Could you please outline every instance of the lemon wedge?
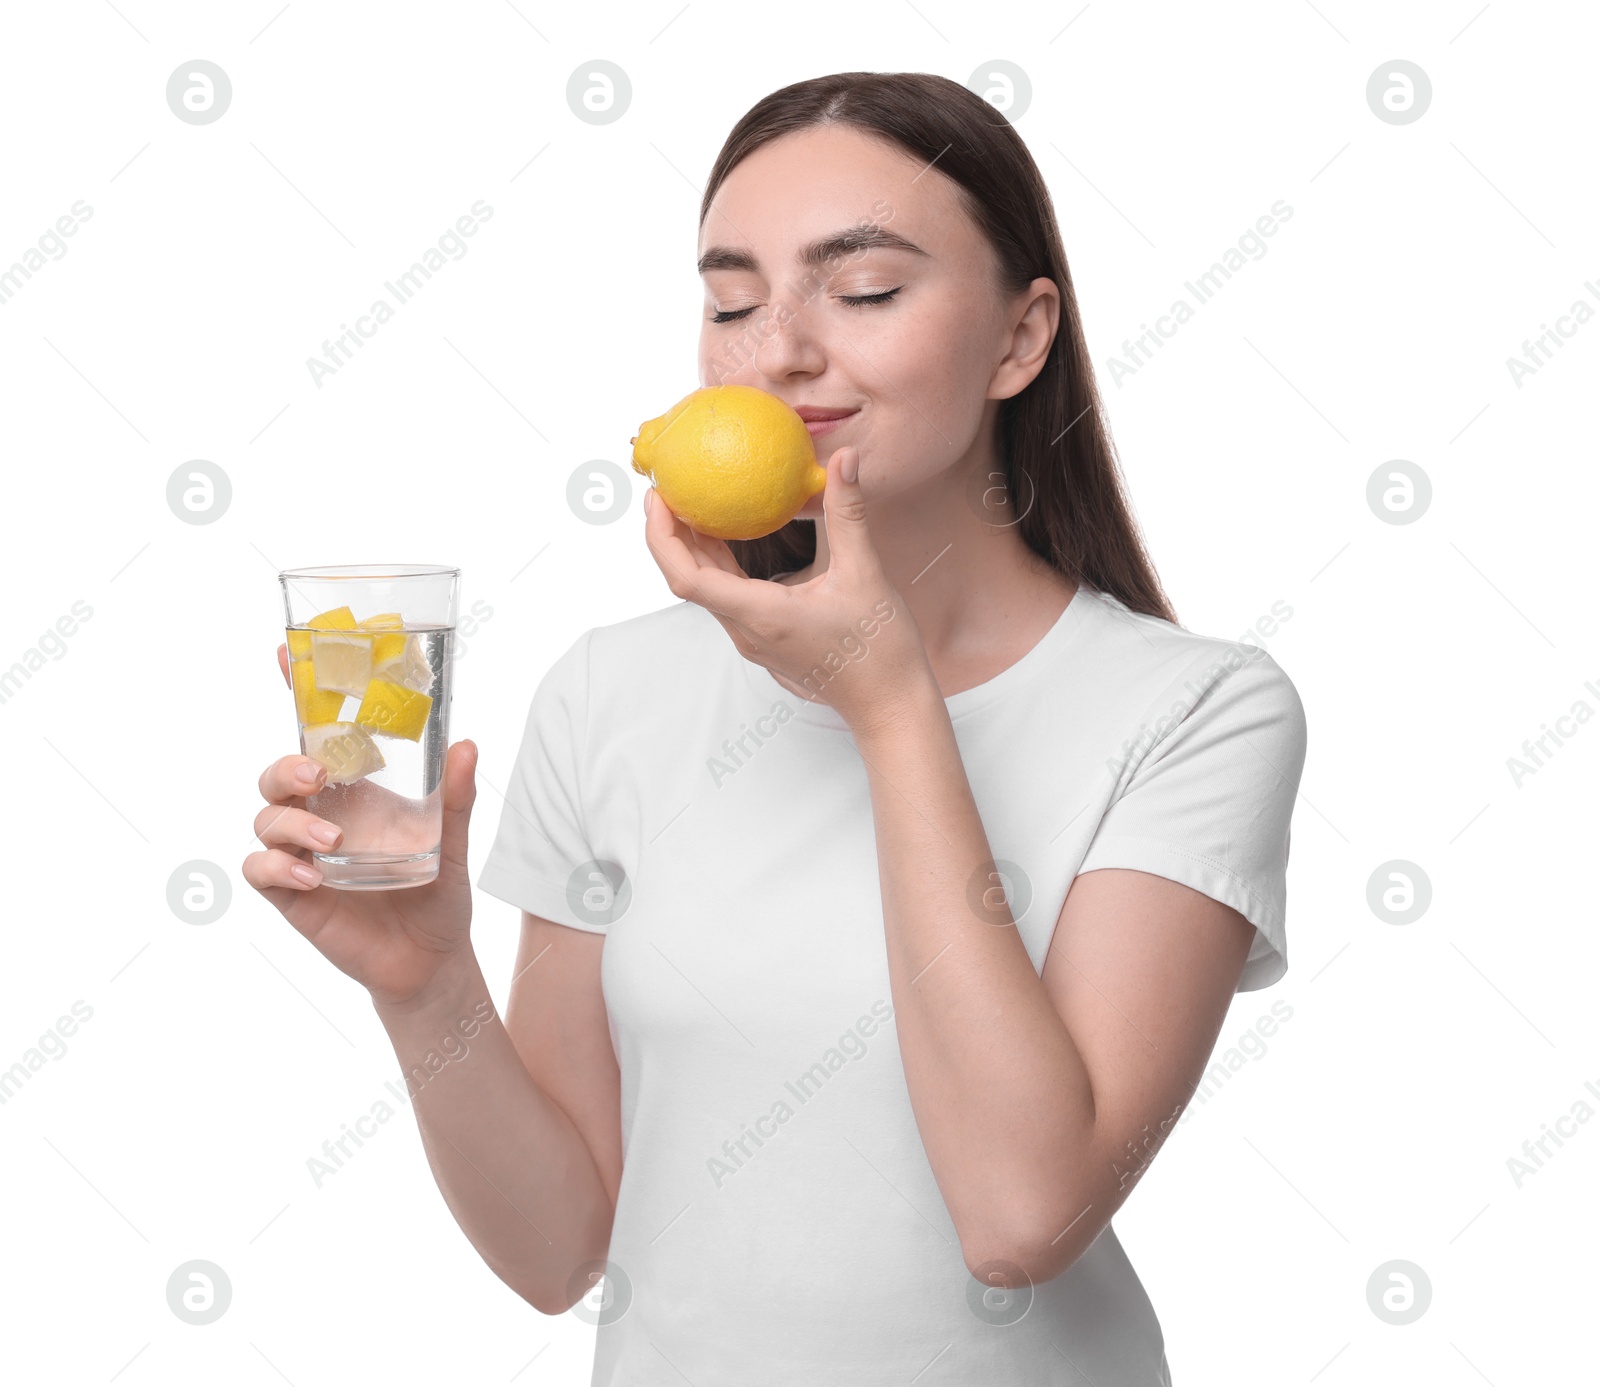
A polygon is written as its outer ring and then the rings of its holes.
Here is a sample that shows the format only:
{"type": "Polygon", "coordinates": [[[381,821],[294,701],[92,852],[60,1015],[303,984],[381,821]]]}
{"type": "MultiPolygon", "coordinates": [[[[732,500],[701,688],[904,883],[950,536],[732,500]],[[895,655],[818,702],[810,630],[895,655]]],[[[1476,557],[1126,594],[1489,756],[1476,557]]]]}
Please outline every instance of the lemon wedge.
{"type": "Polygon", "coordinates": [[[338,631],[317,631],[311,633],[311,663],[315,672],[315,685],[320,690],[332,690],[358,698],[362,696],[372,673],[374,637],[365,633],[338,631]]]}
{"type": "Polygon", "coordinates": [[[373,670],[392,660],[405,649],[404,622],[397,611],[382,611],[376,616],[365,616],[356,623],[359,629],[385,633],[373,636],[373,670]]]}
{"type": "Polygon", "coordinates": [[[381,678],[372,678],[367,685],[356,715],[356,723],[377,733],[418,741],[424,729],[434,700],[429,695],[381,678]]]}
{"type": "Polygon", "coordinates": [[[373,676],[403,685],[410,690],[421,693],[429,689],[433,681],[433,672],[423,652],[420,640],[414,633],[405,637],[401,645],[384,653],[383,643],[394,638],[389,636],[375,637],[373,676]]]}
{"type": "Polygon", "coordinates": [[[335,722],[339,717],[345,694],[332,690],[319,690],[315,682],[313,663],[307,659],[291,663],[291,675],[297,714],[302,725],[307,726],[335,722]]]}
{"type": "MultiPolygon", "coordinates": [[[[354,630],[358,626],[349,606],[342,606],[319,614],[307,622],[307,628],[322,629],[354,630]]],[[[304,659],[311,655],[311,637],[309,629],[291,628],[286,632],[289,657],[293,660],[304,659]]]]}
{"type": "Polygon", "coordinates": [[[303,735],[305,754],[326,767],[328,784],[351,784],[384,767],[385,762],[381,752],[365,729],[350,722],[333,722],[304,728],[303,735]]]}

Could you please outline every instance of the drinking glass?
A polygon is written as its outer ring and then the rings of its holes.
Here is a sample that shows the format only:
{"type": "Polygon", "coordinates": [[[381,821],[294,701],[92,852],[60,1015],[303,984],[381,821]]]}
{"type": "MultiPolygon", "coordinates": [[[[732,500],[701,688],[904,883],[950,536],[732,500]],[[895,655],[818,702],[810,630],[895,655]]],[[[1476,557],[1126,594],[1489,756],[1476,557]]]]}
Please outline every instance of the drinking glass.
{"type": "Polygon", "coordinates": [[[301,751],[327,768],[325,787],[305,800],[311,813],[337,825],[344,834],[334,850],[312,852],[326,885],[345,890],[383,890],[422,885],[437,878],[442,827],[442,781],[447,738],[460,569],[430,565],[329,565],[280,572],[290,670],[301,751]]]}

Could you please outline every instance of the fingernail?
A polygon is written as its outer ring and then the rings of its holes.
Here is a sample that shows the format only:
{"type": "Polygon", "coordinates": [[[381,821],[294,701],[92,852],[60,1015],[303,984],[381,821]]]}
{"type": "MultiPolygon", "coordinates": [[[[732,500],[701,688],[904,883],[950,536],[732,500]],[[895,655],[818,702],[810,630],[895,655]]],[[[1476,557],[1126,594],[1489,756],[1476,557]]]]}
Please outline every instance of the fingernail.
{"type": "Polygon", "coordinates": [[[291,868],[291,872],[295,877],[308,885],[316,886],[320,879],[320,873],[305,864],[296,864],[291,868]]]}
{"type": "Polygon", "coordinates": [[[309,832],[312,837],[325,845],[330,846],[336,842],[340,835],[340,829],[334,825],[326,823],[318,823],[310,827],[309,832]]]}
{"type": "Polygon", "coordinates": [[[319,764],[314,762],[301,763],[297,771],[297,778],[300,783],[308,786],[315,785],[320,779],[324,772],[324,768],[319,764]]]}
{"type": "Polygon", "coordinates": [[[653,509],[655,494],[654,487],[647,489],[644,500],[644,503],[647,514],[653,513],[653,509]]]}

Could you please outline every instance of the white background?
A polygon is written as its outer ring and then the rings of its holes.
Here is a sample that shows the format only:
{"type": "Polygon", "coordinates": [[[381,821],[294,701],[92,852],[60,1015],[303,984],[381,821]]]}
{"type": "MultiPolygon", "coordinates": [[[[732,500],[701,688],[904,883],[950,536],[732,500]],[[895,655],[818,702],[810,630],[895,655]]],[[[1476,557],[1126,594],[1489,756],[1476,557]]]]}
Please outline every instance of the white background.
{"type": "MultiPolygon", "coordinates": [[[[1023,66],[1034,96],[1017,123],[1051,187],[1122,461],[1156,565],[1187,628],[1233,637],[1282,600],[1294,613],[1266,643],[1301,691],[1311,732],[1290,864],[1289,976],[1234,1003],[1222,1048],[1283,999],[1293,1016],[1172,1138],[1116,1222],[1160,1315],[1177,1384],[1566,1382],[1588,1362],[1600,1124],[1587,1123],[1518,1188],[1506,1160],[1600,1086],[1591,880],[1598,729],[1588,722],[1519,788],[1506,760],[1578,701],[1600,708],[1592,585],[1597,324],[1518,387],[1505,362],[1600,282],[1593,149],[1598,24],[1591,6],[1502,3],[956,6],[936,0],[790,12],[724,3],[576,6],[71,3],[7,7],[0,93],[5,140],[0,267],[19,259],[80,198],[94,214],[0,309],[8,592],[0,612],[0,666],[10,665],[81,599],[93,614],[0,708],[9,793],[6,965],[0,972],[0,1069],[13,1064],[80,999],[94,1014],[0,1109],[6,1217],[4,1376],[65,1383],[588,1382],[593,1328],[523,1304],[476,1257],[434,1189],[408,1109],[318,1189],[305,1162],[381,1097],[399,1069],[364,991],[330,966],[242,881],[261,769],[295,745],[292,705],[276,668],[280,567],[366,560],[459,563],[464,600],[493,608],[459,665],[451,731],[481,746],[475,877],[538,676],[582,631],[673,602],[642,540],[642,478],[619,524],[585,525],[566,507],[566,479],[584,461],[625,462],[634,427],[693,388],[700,287],[693,269],[699,189],[728,128],[756,99],[789,82],[839,69],[927,70],[965,81],[997,57],[1023,66]],[[346,367],[316,387],[305,363],[480,198],[495,215],[346,367]],[[1109,359],[1280,198],[1294,217],[1151,362],[1116,386],[1109,359]],[[1412,125],[1384,124],[1366,106],[1368,75],[1398,56],[1430,74],[1432,106],[1412,125]],[[220,1321],[194,1328],[167,1309],[167,1277],[196,1257],[226,1270],[234,1298],[220,1321]],[[185,125],[166,106],[168,75],[198,57],[229,73],[233,103],[215,124],[185,125]],[[568,76],[600,57],[630,74],[633,105],[612,125],[585,125],[566,106],[568,76]],[[1391,1258],[1425,1269],[1433,1303],[1413,1325],[1387,1325],[1367,1306],[1367,1278],[1391,1258]],[[168,877],[194,858],[219,864],[234,892],[220,921],[196,928],[168,909],[168,877]],[[1366,504],[1367,478],[1397,458],[1429,475],[1433,504],[1415,524],[1383,524],[1366,504]],[[166,504],[167,478],[195,458],[224,469],[233,500],[214,524],[182,524],[166,504]],[[1393,858],[1426,872],[1433,903],[1415,924],[1392,926],[1367,906],[1369,877],[1393,858]]],[[[480,894],[473,935],[501,1005],[517,912],[480,894]]]]}

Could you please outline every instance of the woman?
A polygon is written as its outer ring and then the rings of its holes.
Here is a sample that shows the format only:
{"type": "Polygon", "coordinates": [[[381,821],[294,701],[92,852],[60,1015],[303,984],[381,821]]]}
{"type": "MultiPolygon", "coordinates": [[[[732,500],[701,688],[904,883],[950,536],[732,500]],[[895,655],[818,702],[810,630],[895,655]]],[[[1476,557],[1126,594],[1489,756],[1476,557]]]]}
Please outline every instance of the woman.
{"type": "Polygon", "coordinates": [[[336,964],[368,987],[411,1083],[428,1159],[453,1214],[496,1274],[546,1314],[571,1308],[605,1275],[594,1383],[1168,1383],[1160,1326],[1110,1224],[1197,1085],[1233,995],[1282,977],[1288,829],[1306,744],[1295,687],[1267,653],[1179,628],[1139,543],[1118,479],[1054,216],[1040,175],[1012,126],[964,87],[933,75],[848,73],[800,83],[765,98],[731,132],[701,205],[702,382],[755,384],[800,409],[828,466],[827,490],[773,537],[727,544],[697,535],[647,494],[646,540],[679,604],[583,634],[538,686],[480,888],[522,908],[522,941],[504,1023],[491,1015],[464,1058],[436,1064],[440,1038],[492,1009],[468,936],[467,822],[474,799],[474,744],[449,749],[442,874],[425,888],[367,895],[320,889],[304,857],[316,838],[296,755],[269,767],[247,878],[336,964]]]}

